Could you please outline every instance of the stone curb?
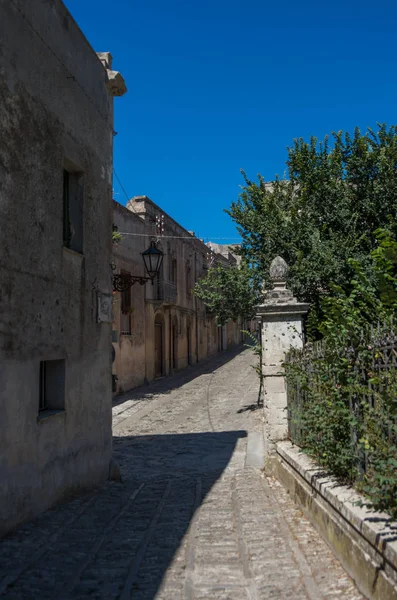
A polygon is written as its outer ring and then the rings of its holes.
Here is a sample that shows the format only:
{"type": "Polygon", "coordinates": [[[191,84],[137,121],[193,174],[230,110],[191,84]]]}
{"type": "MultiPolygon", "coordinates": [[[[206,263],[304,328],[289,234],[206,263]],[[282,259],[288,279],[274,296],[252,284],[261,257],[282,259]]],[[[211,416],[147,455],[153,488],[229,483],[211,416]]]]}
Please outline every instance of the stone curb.
{"type": "Polygon", "coordinates": [[[297,447],[286,441],[277,443],[275,455],[271,462],[272,471],[287,489],[295,501],[302,509],[332,548],[336,555],[350,575],[354,578],[359,589],[371,600],[397,600],[397,522],[393,521],[386,513],[375,512],[363,507],[357,506],[357,502],[365,499],[350,487],[341,485],[333,478],[325,475],[323,470],[297,447]]]}

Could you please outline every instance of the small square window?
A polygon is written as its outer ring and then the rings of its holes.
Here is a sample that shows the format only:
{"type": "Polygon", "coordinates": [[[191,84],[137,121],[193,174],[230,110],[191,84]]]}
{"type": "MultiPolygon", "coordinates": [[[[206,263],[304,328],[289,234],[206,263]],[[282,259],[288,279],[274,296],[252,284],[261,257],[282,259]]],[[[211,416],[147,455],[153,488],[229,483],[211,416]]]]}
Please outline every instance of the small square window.
{"type": "Polygon", "coordinates": [[[65,360],[53,360],[49,361],[40,361],[39,388],[39,412],[50,410],[64,410],[65,406],[65,360]]]}

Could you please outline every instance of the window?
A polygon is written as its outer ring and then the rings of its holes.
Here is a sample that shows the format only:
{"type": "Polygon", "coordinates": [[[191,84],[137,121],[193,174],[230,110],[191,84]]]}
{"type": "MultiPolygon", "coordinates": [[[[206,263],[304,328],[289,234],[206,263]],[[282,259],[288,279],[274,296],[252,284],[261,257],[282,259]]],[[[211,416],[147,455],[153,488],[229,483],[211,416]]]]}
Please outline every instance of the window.
{"type": "Polygon", "coordinates": [[[189,263],[187,261],[186,266],[186,293],[189,298],[191,295],[192,282],[191,281],[191,268],[189,263]]]}
{"type": "Polygon", "coordinates": [[[38,408],[40,412],[48,410],[64,410],[65,406],[65,360],[53,360],[49,361],[40,361],[39,382],[39,404],[38,408]]]}
{"type": "MultiPolygon", "coordinates": [[[[166,276],[167,274],[167,280],[170,281],[172,280],[172,263],[171,246],[169,242],[167,244],[167,257],[166,261],[167,267],[167,271],[166,276]]],[[[164,260],[163,263],[164,265],[164,260]]]]}
{"type": "Polygon", "coordinates": [[[40,380],[39,403],[39,411],[46,410],[47,408],[47,404],[46,381],[46,363],[47,362],[44,361],[40,362],[40,380]]]}
{"type": "Polygon", "coordinates": [[[176,284],[177,280],[177,262],[176,258],[174,258],[172,259],[171,268],[171,282],[176,284]]]}
{"type": "Polygon", "coordinates": [[[76,171],[72,171],[64,169],[63,174],[63,245],[79,253],[83,253],[83,173],[76,171]]]}
{"type": "MultiPolygon", "coordinates": [[[[121,304],[120,327],[120,333],[124,335],[131,335],[131,287],[122,292],[121,293],[121,304]]],[[[129,275],[129,272],[123,271],[120,273],[123,275],[129,275]]]]}

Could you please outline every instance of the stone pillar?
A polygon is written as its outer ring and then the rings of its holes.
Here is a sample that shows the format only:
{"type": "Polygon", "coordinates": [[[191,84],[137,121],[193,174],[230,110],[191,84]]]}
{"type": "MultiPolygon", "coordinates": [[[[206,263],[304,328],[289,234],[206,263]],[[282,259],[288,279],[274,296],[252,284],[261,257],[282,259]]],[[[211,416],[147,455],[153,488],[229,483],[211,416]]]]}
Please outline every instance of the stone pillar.
{"type": "Polygon", "coordinates": [[[286,289],[287,263],[280,257],[275,257],[270,266],[270,277],[273,283],[273,289],[265,292],[262,304],[257,307],[257,316],[261,322],[262,338],[262,365],[264,396],[264,422],[265,450],[268,458],[274,451],[276,442],[287,438],[288,434],[287,401],[286,389],[282,365],[287,351],[292,347],[299,348],[303,346],[303,317],[308,312],[309,304],[299,303],[290,290],[286,289]]]}

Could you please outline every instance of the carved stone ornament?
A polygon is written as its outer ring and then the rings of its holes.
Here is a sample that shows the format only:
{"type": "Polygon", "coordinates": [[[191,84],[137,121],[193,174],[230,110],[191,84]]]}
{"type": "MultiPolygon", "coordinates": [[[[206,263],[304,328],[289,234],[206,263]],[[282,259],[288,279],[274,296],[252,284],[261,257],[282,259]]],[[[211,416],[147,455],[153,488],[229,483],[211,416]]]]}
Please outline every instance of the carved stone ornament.
{"type": "Polygon", "coordinates": [[[273,288],[269,290],[264,286],[262,292],[262,302],[257,308],[257,316],[265,320],[269,314],[272,318],[289,315],[302,315],[307,313],[309,308],[309,304],[300,302],[294,297],[293,292],[286,287],[286,280],[288,272],[288,266],[285,260],[278,255],[271,263],[269,270],[270,278],[273,284],[273,288]]]}
{"type": "Polygon", "coordinates": [[[127,92],[127,88],[124,79],[121,74],[117,71],[107,69],[107,80],[106,85],[108,90],[112,96],[123,96],[127,92]]]}
{"type": "Polygon", "coordinates": [[[112,323],[113,319],[112,308],[112,295],[99,292],[97,292],[97,320],[99,323],[103,322],[108,323],[112,323]]]}
{"type": "Polygon", "coordinates": [[[282,257],[278,256],[274,258],[270,265],[269,274],[270,272],[270,279],[275,283],[281,282],[285,282],[287,277],[288,269],[288,265],[282,257]]]}

